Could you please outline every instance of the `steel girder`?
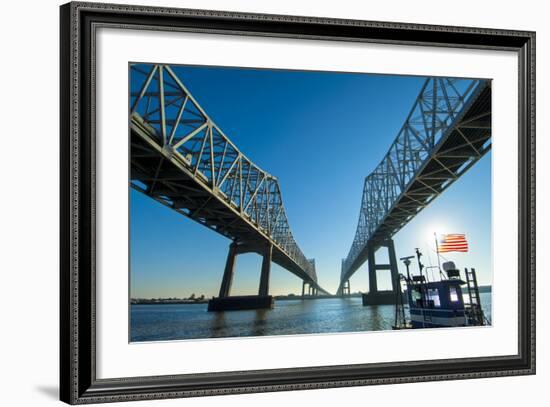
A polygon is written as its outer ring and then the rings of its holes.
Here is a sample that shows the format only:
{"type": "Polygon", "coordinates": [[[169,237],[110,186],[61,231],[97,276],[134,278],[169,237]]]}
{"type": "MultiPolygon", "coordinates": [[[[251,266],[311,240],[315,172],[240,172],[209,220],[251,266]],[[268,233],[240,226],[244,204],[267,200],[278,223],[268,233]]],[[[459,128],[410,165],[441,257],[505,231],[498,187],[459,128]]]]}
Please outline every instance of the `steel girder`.
{"type": "Polygon", "coordinates": [[[258,246],[268,243],[274,246],[273,261],[319,288],[321,292],[328,293],[318,286],[314,260],[306,258],[293,237],[283,203],[281,192],[277,178],[260,168],[244,155],[214,122],[190,93],[169,65],[138,64],[130,66],[131,186],[174,210],[235,241],[258,246]]]}
{"type": "Polygon", "coordinates": [[[482,80],[437,78],[427,78],[409,114],[386,155],[370,175],[365,178],[358,225],[350,251],[342,263],[341,280],[338,293],[342,292],[343,285],[366,260],[367,245],[369,241],[376,243],[390,238],[480,159],[491,147],[491,96],[490,81],[482,80]]]}

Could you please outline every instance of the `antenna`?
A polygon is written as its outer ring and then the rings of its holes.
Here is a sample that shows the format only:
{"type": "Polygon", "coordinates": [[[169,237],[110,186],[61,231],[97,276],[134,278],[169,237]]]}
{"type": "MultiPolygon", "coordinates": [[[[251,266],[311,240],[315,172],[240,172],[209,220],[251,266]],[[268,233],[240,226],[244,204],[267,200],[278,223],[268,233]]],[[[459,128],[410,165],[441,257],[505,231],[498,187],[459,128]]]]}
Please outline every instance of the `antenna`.
{"type": "Polygon", "coordinates": [[[416,255],[418,260],[418,264],[420,271],[421,275],[423,270],[424,266],[420,259],[421,259],[422,255],[419,248],[415,248],[416,255]]]}
{"type": "Polygon", "coordinates": [[[409,267],[411,263],[411,260],[409,260],[415,257],[416,256],[406,256],[408,257],[403,257],[399,259],[405,264],[407,272],[407,278],[409,282],[410,280],[410,278],[409,267]]]}

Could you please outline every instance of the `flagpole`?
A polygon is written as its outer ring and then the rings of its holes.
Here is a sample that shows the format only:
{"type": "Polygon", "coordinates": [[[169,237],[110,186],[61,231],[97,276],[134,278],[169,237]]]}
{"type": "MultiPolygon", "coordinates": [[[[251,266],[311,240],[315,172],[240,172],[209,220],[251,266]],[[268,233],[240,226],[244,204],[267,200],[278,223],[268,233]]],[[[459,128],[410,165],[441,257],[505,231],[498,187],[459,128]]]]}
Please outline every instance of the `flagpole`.
{"type": "Polygon", "coordinates": [[[438,263],[439,272],[440,276],[442,275],[441,266],[440,258],[439,249],[437,238],[437,234],[438,233],[434,232],[434,236],[436,247],[436,251],[437,255],[438,263]]]}

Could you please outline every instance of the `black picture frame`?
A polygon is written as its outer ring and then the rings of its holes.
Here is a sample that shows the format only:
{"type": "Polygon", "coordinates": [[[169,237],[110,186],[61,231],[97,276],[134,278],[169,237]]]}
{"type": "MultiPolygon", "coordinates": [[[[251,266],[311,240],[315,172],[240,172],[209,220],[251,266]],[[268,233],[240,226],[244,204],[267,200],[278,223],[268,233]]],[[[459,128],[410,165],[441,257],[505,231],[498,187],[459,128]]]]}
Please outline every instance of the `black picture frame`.
{"type": "Polygon", "coordinates": [[[60,397],[62,401],[73,404],[168,398],[395,383],[535,374],[535,32],[520,31],[289,16],[73,2],[60,7],[60,152],[61,156],[60,173],[60,397]],[[518,277],[519,319],[518,353],[513,355],[425,361],[379,363],[180,375],[101,379],[96,378],[95,309],[95,152],[94,117],[95,109],[94,42],[95,28],[106,25],[138,30],[164,30],[330,40],[513,51],[519,55],[519,165],[518,169],[519,191],[518,277]]]}

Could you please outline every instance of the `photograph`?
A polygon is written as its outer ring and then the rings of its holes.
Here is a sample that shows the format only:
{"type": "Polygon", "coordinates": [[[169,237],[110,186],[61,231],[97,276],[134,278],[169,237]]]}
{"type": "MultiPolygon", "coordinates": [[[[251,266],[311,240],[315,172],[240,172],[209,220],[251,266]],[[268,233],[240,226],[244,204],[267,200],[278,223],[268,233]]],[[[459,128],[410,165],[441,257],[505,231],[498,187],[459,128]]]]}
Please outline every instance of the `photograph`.
{"type": "Polygon", "coordinates": [[[425,329],[484,329],[492,325],[493,265],[492,235],[493,213],[491,138],[491,78],[451,77],[198,65],[133,61],[128,64],[129,319],[128,338],[129,343],[286,335],[301,335],[425,329]]]}
{"type": "Polygon", "coordinates": [[[59,62],[43,69],[59,68],[59,81],[41,81],[59,86],[59,116],[46,104],[35,112],[59,119],[58,161],[59,179],[58,321],[59,399],[70,404],[147,401],[154,405],[173,399],[231,395],[238,404],[248,396],[254,406],[265,392],[269,404],[333,404],[362,397],[377,403],[410,398],[410,386],[428,386],[432,395],[458,406],[464,399],[447,397],[461,382],[486,403],[521,404],[524,392],[499,392],[501,386],[513,389],[514,379],[532,393],[545,379],[511,377],[537,375],[536,339],[540,325],[536,292],[536,56],[537,30],[545,28],[540,12],[534,20],[526,6],[494,15],[495,4],[459,8],[452,13],[434,6],[420,16],[410,3],[372,7],[316,4],[314,9],[277,5],[235,10],[202,2],[193,5],[107,4],[100,2],[72,2],[59,6],[58,54],[59,62]]]}

